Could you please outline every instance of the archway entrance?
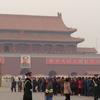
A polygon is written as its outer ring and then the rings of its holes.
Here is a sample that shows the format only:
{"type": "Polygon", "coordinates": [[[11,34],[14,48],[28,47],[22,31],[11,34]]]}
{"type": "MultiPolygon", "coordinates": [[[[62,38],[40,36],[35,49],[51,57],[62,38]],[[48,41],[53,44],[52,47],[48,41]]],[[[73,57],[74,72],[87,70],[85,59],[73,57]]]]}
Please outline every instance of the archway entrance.
{"type": "Polygon", "coordinates": [[[50,77],[55,77],[57,74],[57,72],[53,70],[51,70],[51,72],[50,70],[48,74],[49,76],[50,77]]]}
{"type": "Polygon", "coordinates": [[[22,68],[20,72],[20,75],[24,75],[31,70],[28,68],[22,68]]]}

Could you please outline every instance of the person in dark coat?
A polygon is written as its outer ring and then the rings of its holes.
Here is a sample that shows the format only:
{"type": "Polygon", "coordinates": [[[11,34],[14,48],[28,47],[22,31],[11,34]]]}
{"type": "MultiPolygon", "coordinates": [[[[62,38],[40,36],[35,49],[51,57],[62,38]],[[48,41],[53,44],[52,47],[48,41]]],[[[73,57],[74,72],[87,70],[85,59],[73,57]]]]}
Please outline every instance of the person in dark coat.
{"type": "Polygon", "coordinates": [[[48,79],[47,82],[45,92],[45,100],[53,100],[53,88],[52,79],[48,79]]]}
{"type": "Polygon", "coordinates": [[[32,74],[33,73],[29,72],[27,74],[26,72],[26,77],[28,78],[25,79],[24,86],[24,91],[23,100],[32,100],[32,86],[31,82],[32,74]]]}
{"type": "Polygon", "coordinates": [[[12,93],[14,90],[16,93],[16,82],[14,78],[15,77],[12,77],[11,84],[11,89],[12,93]]]}
{"type": "Polygon", "coordinates": [[[96,77],[96,79],[95,77],[93,81],[94,85],[94,100],[98,100],[100,96],[100,82],[99,78],[96,77]]]}

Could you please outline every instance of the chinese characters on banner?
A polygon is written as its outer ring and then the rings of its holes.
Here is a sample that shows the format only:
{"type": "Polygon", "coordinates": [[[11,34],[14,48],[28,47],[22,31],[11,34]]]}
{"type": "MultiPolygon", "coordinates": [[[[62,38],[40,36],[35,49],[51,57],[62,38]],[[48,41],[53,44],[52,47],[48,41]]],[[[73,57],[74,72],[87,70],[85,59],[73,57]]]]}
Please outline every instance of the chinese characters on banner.
{"type": "Polygon", "coordinates": [[[21,64],[21,68],[31,68],[31,57],[28,55],[22,55],[20,60],[21,64]]]}
{"type": "Polygon", "coordinates": [[[61,64],[74,65],[100,65],[100,58],[46,58],[46,64],[61,64]]]}

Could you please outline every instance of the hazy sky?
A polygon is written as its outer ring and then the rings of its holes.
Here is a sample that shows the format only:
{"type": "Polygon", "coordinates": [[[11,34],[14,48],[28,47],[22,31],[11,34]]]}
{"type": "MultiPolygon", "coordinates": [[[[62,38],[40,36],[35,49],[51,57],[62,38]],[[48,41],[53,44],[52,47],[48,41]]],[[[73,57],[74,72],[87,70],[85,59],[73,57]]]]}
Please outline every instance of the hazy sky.
{"type": "Polygon", "coordinates": [[[73,36],[78,37],[85,38],[85,41],[78,46],[87,47],[95,47],[99,52],[100,54],[100,44],[99,46],[100,40],[100,35],[99,37],[100,31],[100,0],[0,0],[0,14],[20,14],[37,15],[44,15],[53,16],[57,16],[57,12],[61,12],[63,20],[66,25],[66,26],[76,28],[79,30],[77,32],[73,33],[73,36]]]}

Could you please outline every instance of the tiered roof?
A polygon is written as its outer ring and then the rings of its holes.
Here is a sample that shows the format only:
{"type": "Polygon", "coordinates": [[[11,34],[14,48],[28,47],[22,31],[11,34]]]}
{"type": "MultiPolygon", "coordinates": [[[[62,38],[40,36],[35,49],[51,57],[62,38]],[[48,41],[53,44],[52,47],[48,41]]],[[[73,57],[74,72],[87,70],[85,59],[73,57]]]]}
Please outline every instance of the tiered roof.
{"type": "Polygon", "coordinates": [[[94,48],[84,48],[80,47],[82,48],[77,48],[77,52],[80,53],[97,53],[97,50],[94,48]]]}
{"type": "Polygon", "coordinates": [[[77,42],[75,43],[80,42],[81,42],[85,39],[75,38],[73,36],[73,38],[70,36],[66,36],[62,34],[63,35],[59,34],[52,34],[54,35],[50,34],[37,34],[39,33],[35,34],[28,34],[24,33],[18,34],[13,33],[15,34],[9,33],[5,33],[7,34],[4,33],[2,34],[0,34],[0,40],[5,40],[3,41],[7,40],[6,41],[8,40],[17,41],[17,40],[22,41],[41,41],[56,42],[77,42]]]}
{"type": "Polygon", "coordinates": [[[22,40],[35,41],[49,41],[70,42],[76,42],[78,43],[83,41],[85,39],[78,38],[74,38],[70,36],[70,34],[76,31],[76,29],[74,28],[70,28],[66,26],[65,25],[63,22],[62,18],[60,14],[57,15],[59,16],[38,16],[22,15],[14,15],[4,14],[0,14],[0,29],[1,33],[3,32],[3,34],[1,34],[0,35],[0,40],[20,40],[24,41],[22,40]],[[23,33],[27,31],[28,32],[41,32],[39,33],[44,32],[48,33],[50,34],[23,34],[25,35],[21,34],[15,34],[9,33],[12,31],[19,31],[23,33]],[[6,30],[8,33],[5,34],[3,31],[4,31],[6,30]],[[53,36],[51,33],[58,33],[57,35],[53,34],[53,36]],[[67,33],[68,35],[66,35],[67,33]],[[58,35],[59,34],[61,35],[58,35]]]}
{"type": "Polygon", "coordinates": [[[19,30],[34,31],[44,31],[61,32],[72,33],[76,31],[76,29],[72,28],[66,27],[63,22],[61,17],[59,16],[37,16],[21,15],[14,15],[4,14],[0,14],[0,30],[19,30]]]}

